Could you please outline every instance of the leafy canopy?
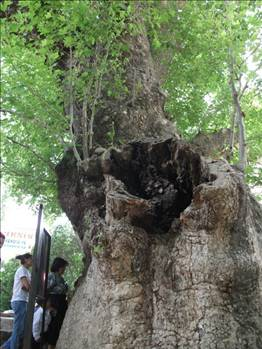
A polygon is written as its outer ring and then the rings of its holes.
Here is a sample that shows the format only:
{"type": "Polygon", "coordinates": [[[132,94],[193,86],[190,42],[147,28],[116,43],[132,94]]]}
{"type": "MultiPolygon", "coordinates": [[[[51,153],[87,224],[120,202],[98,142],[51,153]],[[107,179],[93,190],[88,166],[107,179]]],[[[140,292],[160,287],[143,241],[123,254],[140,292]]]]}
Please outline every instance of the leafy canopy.
{"type": "MultiPolygon", "coordinates": [[[[75,142],[77,147],[81,146],[71,133],[70,98],[70,84],[73,84],[74,98],[80,105],[85,98],[88,106],[95,112],[97,82],[101,81],[108,96],[128,94],[124,80],[125,53],[128,49],[123,37],[136,34],[141,28],[135,25],[138,14],[136,1],[58,1],[23,0],[16,3],[6,0],[1,4],[3,17],[2,34],[2,94],[1,98],[2,134],[2,169],[5,180],[9,182],[13,195],[19,197],[28,196],[32,204],[36,200],[48,203],[51,212],[58,211],[55,172],[55,166],[61,159],[65,150],[75,142]],[[72,70],[68,64],[69,52],[73,52],[72,70]]],[[[199,132],[211,132],[231,126],[232,102],[229,84],[229,49],[233,52],[236,64],[235,79],[239,89],[248,84],[241,99],[241,106],[244,112],[247,134],[249,168],[247,179],[258,184],[262,180],[256,165],[261,155],[262,144],[261,89],[261,9],[261,1],[210,1],[148,1],[142,3],[142,13],[163,88],[168,94],[166,109],[183,136],[190,139],[199,132]]],[[[236,143],[235,160],[238,156],[236,143]]]]}
{"type": "Polygon", "coordinates": [[[108,6],[102,1],[44,1],[25,1],[18,2],[14,9],[11,1],[4,1],[2,5],[2,13],[7,15],[3,20],[2,43],[2,98],[1,112],[2,126],[2,170],[6,181],[10,184],[11,192],[16,197],[21,198],[26,195],[31,203],[37,200],[47,204],[50,212],[58,212],[55,170],[56,165],[62,157],[65,150],[73,145],[74,140],[70,131],[69,98],[69,81],[73,74],[74,98],[77,102],[82,100],[85,94],[88,98],[87,102],[92,105],[94,88],[97,78],[106,71],[116,77],[111,83],[104,81],[108,95],[115,93],[125,93],[122,82],[119,77],[122,66],[117,56],[126,49],[126,45],[118,40],[124,29],[124,22],[130,11],[130,6],[123,6],[121,2],[113,2],[108,6]],[[97,50],[97,45],[110,48],[110,57],[105,64],[103,53],[97,50]],[[73,48],[75,64],[71,73],[68,68],[68,54],[73,48]],[[92,63],[93,55],[100,56],[95,67],[92,63]],[[9,17],[12,8],[14,13],[9,17]],[[87,95],[87,89],[92,92],[87,95]]]}

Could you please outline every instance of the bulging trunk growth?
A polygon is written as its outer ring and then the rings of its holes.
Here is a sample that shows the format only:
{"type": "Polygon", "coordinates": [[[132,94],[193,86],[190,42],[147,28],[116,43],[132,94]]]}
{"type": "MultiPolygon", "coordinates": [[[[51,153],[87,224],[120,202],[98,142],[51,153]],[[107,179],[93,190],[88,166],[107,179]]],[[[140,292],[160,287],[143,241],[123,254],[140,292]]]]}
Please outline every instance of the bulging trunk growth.
{"type": "Polygon", "coordinates": [[[57,348],[62,349],[163,349],[171,348],[184,349],[262,349],[262,211],[245,186],[241,173],[236,172],[223,160],[212,161],[203,158],[187,144],[178,139],[164,117],[163,104],[155,79],[149,45],[145,33],[132,42],[131,47],[134,69],[138,72],[132,75],[130,69],[126,72],[140,81],[139,95],[130,94],[132,98],[129,103],[114,106],[101,113],[96,125],[98,138],[101,129],[101,140],[105,133],[98,121],[109,115],[114,115],[118,135],[125,143],[119,148],[94,148],[87,168],[78,168],[72,152],[68,152],[57,168],[60,204],[71,221],[81,240],[86,254],[86,269],[68,309],[57,348]]]}
{"type": "Polygon", "coordinates": [[[64,209],[67,202],[81,201],[83,207],[92,206],[79,217],[81,208],[73,204],[67,213],[78,228],[83,240],[91,246],[92,256],[88,270],[81,282],[70,305],[63,327],[59,342],[58,349],[77,348],[147,349],[160,348],[246,348],[257,349],[262,348],[262,294],[262,235],[261,224],[262,214],[259,206],[251,196],[242,179],[225,161],[206,161],[180,141],[170,139],[162,141],[149,141],[129,144],[122,152],[111,153],[109,157],[100,161],[105,180],[90,181],[89,186],[81,184],[82,177],[71,177],[71,183],[75,185],[75,192],[65,193],[64,209]],[[85,222],[89,222],[89,230],[82,231],[85,222]]]}

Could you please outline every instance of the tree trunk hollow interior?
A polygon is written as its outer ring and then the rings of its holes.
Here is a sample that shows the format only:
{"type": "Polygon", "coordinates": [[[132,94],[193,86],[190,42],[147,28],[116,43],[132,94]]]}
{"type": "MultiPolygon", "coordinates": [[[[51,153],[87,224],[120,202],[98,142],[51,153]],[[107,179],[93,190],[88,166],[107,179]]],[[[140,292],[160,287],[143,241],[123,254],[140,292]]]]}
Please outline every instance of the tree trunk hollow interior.
{"type": "Polygon", "coordinates": [[[201,183],[209,181],[207,174],[204,175],[201,166],[201,159],[199,155],[195,153],[187,146],[183,145],[170,139],[162,142],[134,142],[125,147],[121,152],[115,150],[111,150],[109,158],[110,164],[108,172],[124,184],[124,188],[130,195],[130,200],[133,200],[134,204],[130,210],[138,210],[139,211],[130,215],[131,224],[142,228],[151,233],[163,233],[168,232],[171,225],[175,218],[179,218],[180,214],[190,205],[193,195],[193,189],[201,183]],[[143,209],[136,204],[136,197],[142,199],[146,207],[143,209]]]}

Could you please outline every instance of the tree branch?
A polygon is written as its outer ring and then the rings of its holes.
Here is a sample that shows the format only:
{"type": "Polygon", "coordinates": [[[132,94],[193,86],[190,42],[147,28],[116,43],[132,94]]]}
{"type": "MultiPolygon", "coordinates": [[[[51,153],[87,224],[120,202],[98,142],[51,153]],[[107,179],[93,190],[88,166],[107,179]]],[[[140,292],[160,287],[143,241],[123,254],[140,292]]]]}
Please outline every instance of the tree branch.
{"type": "MultiPolygon", "coordinates": [[[[53,110],[51,111],[55,112],[60,118],[62,114],[55,108],[46,101],[45,98],[36,91],[31,88],[29,84],[26,87],[33,96],[37,97],[42,105],[43,107],[43,105],[50,110],[53,110]],[[51,109],[50,108],[51,106],[51,109]]],[[[11,63],[12,69],[14,69],[18,74],[20,73],[16,66],[15,65],[11,63]]]]}
{"type": "Polygon", "coordinates": [[[28,145],[15,140],[12,137],[8,136],[5,135],[6,139],[15,144],[30,151],[36,158],[42,162],[43,162],[48,165],[49,168],[53,171],[55,171],[55,166],[49,161],[45,159],[34,150],[28,145]]]}
{"type": "MultiPolygon", "coordinates": [[[[29,178],[31,181],[32,179],[32,173],[30,172],[31,173],[21,171],[17,171],[17,170],[12,168],[6,164],[6,163],[1,160],[1,166],[5,168],[7,172],[14,175],[18,177],[22,177],[29,178]]],[[[56,181],[54,180],[48,180],[42,176],[37,178],[39,178],[39,181],[54,185],[56,184],[56,181]]]]}
{"type": "Polygon", "coordinates": [[[246,58],[242,60],[242,61],[238,66],[239,70],[245,62],[247,62],[248,59],[261,47],[260,41],[248,55],[246,58]]]}
{"type": "Polygon", "coordinates": [[[241,88],[238,94],[238,97],[240,101],[243,96],[245,91],[248,87],[248,81],[246,81],[245,86],[244,84],[242,91],[241,88]]]}
{"type": "Polygon", "coordinates": [[[88,126],[87,107],[87,100],[88,92],[87,89],[84,93],[83,103],[82,114],[82,127],[83,131],[82,134],[83,152],[83,159],[84,161],[88,159],[89,157],[88,138],[88,126]]]}
{"type": "Polygon", "coordinates": [[[229,159],[230,161],[233,157],[234,153],[234,145],[235,139],[234,141],[235,136],[235,132],[236,114],[236,109],[234,104],[233,103],[233,108],[231,118],[231,131],[229,143],[229,159]]]}
{"type": "Polygon", "coordinates": [[[244,121],[243,114],[240,103],[238,93],[235,86],[234,81],[234,58],[231,50],[229,48],[229,61],[230,79],[229,84],[230,82],[232,96],[233,104],[236,110],[237,120],[238,118],[239,134],[239,165],[242,171],[244,171],[247,164],[246,145],[246,141],[245,126],[244,121]]]}
{"type": "Polygon", "coordinates": [[[89,150],[91,150],[93,146],[93,138],[94,130],[93,132],[94,119],[96,111],[96,108],[97,102],[101,95],[101,87],[103,75],[104,74],[103,67],[103,63],[106,63],[108,57],[110,45],[111,45],[111,42],[109,42],[106,48],[106,53],[103,60],[102,67],[101,71],[98,74],[98,76],[96,80],[95,81],[95,96],[92,104],[90,121],[89,124],[89,150]]]}
{"type": "MultiPolygon", "coordinates": [[[[50,129],[50,126],[45,122],[41,119],[34,116],[35,115],[29,116],[27,116],[21,112],[17,111],[7,111],[7,113],[9,113],[13,115],[16,115],[23,119],[23,121],[24,121],[30,124],[31,123],[32,123],[38,127],[40,127],[47,130],[50,129]]],[[[61,144],[64,146],[68,145],[67,144],[64,140],[62,136],[58,133],[54,135],[59,138],[61,144]]],[[[3,122],[4,121],[8,121],[8,118],[0,120],[3,122]]]]}
{"type": "MultiPolygon", "coordinates": [[[[245,91],[249,86],[249,81],[247,80],[241,92],[241,88],[240,90],[239,95],[239,99],[240,101],[243,96],[245,91]]],[[[255,70],[251,71],[254,73],[258,71],[262,66],[262,60],[258,66],[257,66],[255,70]]]]}
{"type": "Polygon", "coordinates": [[[77,163],[79,166],[82,162],[81,158],[76,147],[74,131],[73,127],[74,117],[74,108],[73,101],[74,103],[73,96],[73,60],[72,49],[70,46],[70,54],[69,67],[70,73],[69,92],[69,105],[70,125],[70,129],[72,140],[73,145],[73,149],[74,155],[77,161],[77,163]]]}
{"type": "Polygon", "coordinates": [[[0,109],[0,113],[7,114],[12,114],[15,112],[13,111],[4,109],[0,109]]]}

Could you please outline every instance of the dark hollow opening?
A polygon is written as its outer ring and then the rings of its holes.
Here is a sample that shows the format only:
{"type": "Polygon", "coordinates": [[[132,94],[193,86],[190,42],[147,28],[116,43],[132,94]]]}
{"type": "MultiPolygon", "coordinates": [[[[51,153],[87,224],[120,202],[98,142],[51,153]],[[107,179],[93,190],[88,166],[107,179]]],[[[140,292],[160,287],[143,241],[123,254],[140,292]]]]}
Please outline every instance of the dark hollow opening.
{"type": "Polygon", "coordinates": [[[124,182],[127,191],[134,196],[147,200],[150,204],[151,209],[143,215],[138,215],[133,218],[132,224],[143,228],[150,232],[162,233],[168,232],[174,218],[178,218],[181,212],[190,205],[192,199],[194,187],[209,180],[207,170],[203,172],[201,165],[201,159],[199,155],[191,150],[189,146],[181,142],[170,139],[162,142],[137,142],[129,144],[122,152],[112,151],[111,156],[111,160],[113,164],[111,169],[114,176],[124,182]],[[128,157],[125,153],[129,153],[128,157]]]}

